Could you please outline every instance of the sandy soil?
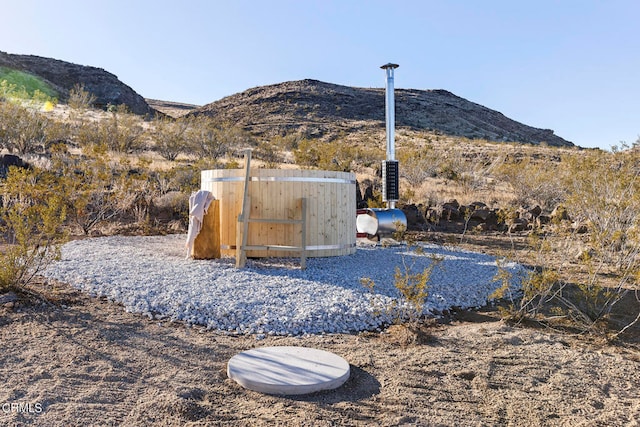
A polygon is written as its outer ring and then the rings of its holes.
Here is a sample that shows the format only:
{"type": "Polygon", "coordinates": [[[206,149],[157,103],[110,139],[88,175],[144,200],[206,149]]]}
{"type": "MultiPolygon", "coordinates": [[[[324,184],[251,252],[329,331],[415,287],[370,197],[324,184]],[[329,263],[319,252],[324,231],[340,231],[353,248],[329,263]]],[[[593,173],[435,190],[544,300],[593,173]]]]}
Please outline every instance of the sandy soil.
{"type": "Polygon", "coordinates": [[[248,336],[235,337],[180,324],[163,323],[125,312],[120,306],[85,296],[63,284],[45,283],[55,297],[55,305],[39,305],[32,302],[19,302],[0,305],[0,379],[0,424],[55,426],[113,425],[160,426],[217,425],[375,425],[476,426],[499,425],[554,426],[640,426],[640,352],[637,347],[600,345],[548,330],[511,327],[484,313],[467,314],[446,324],[432,324],[418,336],[397,325],[384,333],[301,337],[270,337],[260,341],[248,336]],[[226,376],[226,362],[239,351],[266,345],[304,345],[332,351],[351,363],[352,375],[342,388],[301,397],[271,396],[245,390],[226,376]]]}

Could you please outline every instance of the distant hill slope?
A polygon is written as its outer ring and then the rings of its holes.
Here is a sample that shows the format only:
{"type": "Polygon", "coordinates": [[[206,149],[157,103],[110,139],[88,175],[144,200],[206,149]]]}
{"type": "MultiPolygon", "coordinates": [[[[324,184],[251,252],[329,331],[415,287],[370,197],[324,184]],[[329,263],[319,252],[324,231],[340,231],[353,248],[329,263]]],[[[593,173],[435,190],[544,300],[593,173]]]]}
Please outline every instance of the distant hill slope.
{"type": "Polygon", "coordinates": [[[197,105],[189,104],[180,102],[168,101],[145,98],[145,100],[151,108],[162,113],[174,118],[177,118],[185,115],[200,107],[197,105]]]}
{"type": "Polygon", "coordinates": [[[64,102],[68,97],[69,91],[77,84],[83,84],[85,89],[97,97],[96,103],[100,108],[109,104],[118,105],[125,103],[134,114],[151,114],[155,112],[147,103],[143,97],[136,93],[133,89],[122,82],[114,75],[100,68],[75,64],[55,59],[29,55],[16,55],[0,51],[0,66],[30,73],[41,78],[51,85],[56,92],[60,101],[64,102]]]}
{"type": "MultiPolygon", "coordinates": [[[[307,79],[253,88],[206,105],[195,110],[189,114],[205,114],[230,123],[236,123],[257,134],[272,135],[295,131],[301,132],[309,137],[331,138],[342,132],[361,130],[367,127],[385,127],[385,104],[384,88],[356,88],[307,79]]],[[[509,141],[536,144],[543,142],[553,146],[574,146],[570,142],[554,134],[552,130],[535,128],[510,119],[499,112],[469,101],[444,90],[430,90],[396,89],[396,126],[420,130],[428,130],[448,135],[462,136],[472,139],[485,139],[493,141],[509,141]]]]}

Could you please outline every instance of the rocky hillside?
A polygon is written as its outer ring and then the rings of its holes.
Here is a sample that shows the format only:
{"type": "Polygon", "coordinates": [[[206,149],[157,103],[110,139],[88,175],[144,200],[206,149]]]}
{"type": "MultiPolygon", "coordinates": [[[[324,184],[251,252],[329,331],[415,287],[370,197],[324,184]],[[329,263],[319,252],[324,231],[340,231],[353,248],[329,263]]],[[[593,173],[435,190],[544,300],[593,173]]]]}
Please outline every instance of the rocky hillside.
{"type": "Polygon", "coordinates": [[[173,118],[177,118],[185,115],[199,107],[198,105],[183,103],[179,102],[159,100],[147,98],[145,100],[151,108],[173,118]]]}
{"type": "MultiPolygon", "coordinates": [[[[97,107],[126,104],[133,113],[144,115],[158,111],[176,117],[186,114],[204,114],[229,123],[238,124],[256,135],[270,136],[296,132],[310,138],[332,139],[344,133],[383,129],[385,125],[384,88],[357,88],[310,80],[293,81],[250,89],[198,108],[192,105],[145,99],[111,73],[99,68],[74,64],[60,60],[30,55],[15,55],[0,51],[0,66],[29,73],[41,79],[55,90],[60,101],[64,102],[74,85],[79,84],[97,97],[97,107]]],[[[396,127],[439,134],[494,141],[505,141],[535,144],[545,143],[552,146],[573,146],[573,144],[554,134],[552,130],[535,128],[510,119],[499,112],[469,101],[444,90],[396,89],[396,127]]]]}
{"type": "MultiPolygon", "coordinates": [[[[384,88],[359,88],[337,85],[314,80],[301,80],[254,88],[222,99],[199,108],[190,114],[205,114],[230,123],[237,123],[254,133],[266,135],[282,134],[293,131],[301,133],[308,137],[320,137],[330,139],[342,132],[350,132],[371,128],[385,127],[385,104],[384,88]]],[[[464,99],[444,90],[430,90],[396,89],[396,127],[417,130],[425,130],[443,134],[495,141],[509,141],[536,144],[545,143],[552,146],[573,146],[573,144],[554,134],[552,130],[535,128],[515,121],[496,111],[464,99]]]]}
{"type": "Polygon", "coordinates": [[[0,66],[29,73],[42,79],[54,88],[58,95],[58,99],[64,102],[68,97],[69,90],[77,84],[83,84],[85,89],[97,97],[96,104],[99,108],[110,104],[117,105],[126,104],[132,112],[143,115],[154,113],[153,109],[149,106],[143,97],[136,93],[133,89],[122,82],[114,75],[100,68],[75,64],[55,59],[29,55],[20,55],[10,54],[0,51],[0,66]]]}

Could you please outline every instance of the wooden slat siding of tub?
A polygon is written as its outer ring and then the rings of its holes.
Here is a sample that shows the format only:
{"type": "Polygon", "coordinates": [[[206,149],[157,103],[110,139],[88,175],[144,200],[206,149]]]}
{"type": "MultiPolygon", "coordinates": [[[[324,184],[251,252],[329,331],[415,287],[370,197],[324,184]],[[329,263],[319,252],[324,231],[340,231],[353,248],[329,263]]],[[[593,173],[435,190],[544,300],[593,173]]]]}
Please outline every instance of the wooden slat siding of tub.
{"type": "Polygon", "coordinates": [[[202,226],[200,232],[196,237],[194,241],[192,255],[193,259],[213,259],[221,257],[220,248],[220,235],[219,233],[220,223],[219,219],[220,215],[220,200],[213,200],[209,206],[207,211],[203,218],[202,226]]]}
{"type": "MultiPolygon", "coordinates": [[[[270,169],[252,169],[249,189],[251,198],[251,218],[268,218],[297,219],[300,214],[299,198],[307,198],[307,256],[311,257],[347,255],[355,252],[355,175],[351,173],[330,171],[270,169]]],[[[223,256],[235,256],[237,218],[241,208],[242,190],[242,169],[220,169],[202,172],[202,189],[211,191],[216,199],[220,199],[220,228],[221,250],[223,256]]],[[[256,245],[300,246],[301,236],[300,226],[290,224],[254,223],[249,225],[249,243],[256,245]]],[[[247,257],[292,257],[291,252],[268,251],[247,251],[247,257]]]]}
{"type": "MultiPolygon", "coordinates": [[[[306,193],[306,197],[310,200],[309,207],[309,215],[308,238],[309,246],[313,241],[316,245],[320,244],[319,238],[320,228],[319,222],[322,216],[321,212],[319,212],[320,206],[322,202],[318,200],[319,195],[317,186],[302,186],[302,191],[306,193]]],[[[322,251],[316,251],[321,254],[322,254],[322,251]]]]}

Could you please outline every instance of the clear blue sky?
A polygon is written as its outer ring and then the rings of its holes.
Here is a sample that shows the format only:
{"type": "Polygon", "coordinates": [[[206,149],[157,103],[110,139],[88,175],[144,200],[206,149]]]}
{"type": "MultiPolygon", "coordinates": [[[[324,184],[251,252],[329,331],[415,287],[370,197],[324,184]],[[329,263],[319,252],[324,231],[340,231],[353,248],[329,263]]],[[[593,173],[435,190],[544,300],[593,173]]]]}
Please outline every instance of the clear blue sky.
{"type": "Polygon", "coordinates": [[[467,99],[499,111],[513,119],[535,127],[554,129],[556,134],[583,147],[609,148],[623,140],[633,144],[640,134],[640,1],[636,0],[456,0],[386,0],[253,0],[205,1],[123,0],[13,0],[4,3],[0,28],[0,50],[11,53],[39,55],[107,69],[145,97],[202,105],[256,86],[310,78],[338,84],[365,87],[384,87],[384,72],[378,66],[392,61],[401,65],[395,72],[396,88],[445,89],[467,99]]]}

